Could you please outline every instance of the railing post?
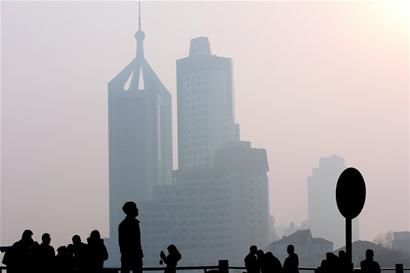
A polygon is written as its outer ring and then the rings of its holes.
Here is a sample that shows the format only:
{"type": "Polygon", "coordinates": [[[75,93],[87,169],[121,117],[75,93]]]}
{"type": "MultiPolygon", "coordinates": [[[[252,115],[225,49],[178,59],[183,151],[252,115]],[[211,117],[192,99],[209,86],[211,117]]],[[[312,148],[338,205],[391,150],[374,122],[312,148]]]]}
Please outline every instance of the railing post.
{"type": "Polygon", "coordinates": [[[227,260],[219,260],[218,263],[218,268],[220,272],[221,273],[229,273],[229,261],[227,260]]]}
{"type": "Polygon", "coordinates": [[[398,273],[404,273],[403,266],[403,264],[396,264],[395,267],[395,272],[398,273]]]}

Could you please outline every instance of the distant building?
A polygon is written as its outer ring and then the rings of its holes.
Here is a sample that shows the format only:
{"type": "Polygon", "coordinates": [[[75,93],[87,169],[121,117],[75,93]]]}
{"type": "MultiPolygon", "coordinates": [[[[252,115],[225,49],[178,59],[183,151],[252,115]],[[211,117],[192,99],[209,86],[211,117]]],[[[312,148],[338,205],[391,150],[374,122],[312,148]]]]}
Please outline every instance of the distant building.
{"type": "Polygon", "coordinates": [[[287,251],[287,245],[294,245],[296,252],[299,258],[299,266],[314,267],[318,266],[324,257],[327,252],[331,252],[333,249],[333,243],[329,241],[322,238],[313,238],[310,229],[306,229],[304,230],[300,230],[288,236],[284,236],[283,238],[268,245],[265,250],[270,251],[283,262],[286,258],[288,256],[287,251]]]}
{"type": "Polygon", "coordinates": [[[201,37],[191,40],[190,51],[188,57],[177,60],[177,91],[178,113],[178,149],[179,169],[210,168],[213,166],[214,158],[216,150],[223,148],[224,144],[239,139],[239,127],[234,124],[233,82],[232,69],[232,60],[229,58],[212,55],[208,39],[207,37],[201,37]]]}
{"type": "Polygon", "coordinates": [[[392,249],[395,250],[405,253],[410,256],[410,231],[404,231],[402,232],[393,232],[392,249]]]}
{"type": "Polygon", "coordinates": [[[219,259],[228,259],[233,263],[241,265],[251,243],[264,247],[268,242],[269,227],[268,194],[268,181],[267,177],[268,165],[265,150],[252,148],[249,142],[234,142],[217,152],[214,168],[190,170],[179,170],[175,172],[175,184],[170,186],[161,186],[157,188],[154,200],[145,202],[141,205],[141,225],[143,237],[144,263],[148,265],[158,265],[159,252],[173,242],[181,251],[183,258],[180,264],[193,265],[216,264],[219,259]]]}
{"type": "MultiPolygon", "coordinates": [[[[318,167],[313,169],[312,175],[308,177],[308,219],[311,230],[313,236],[324,238],[333,242],[335,247],[337,248],[345,245],[345,220],[338,210],[336,202],[336,196],[335,194],[337,181],[340,175],[346,168],[344,159],[334,154],[333,156],[320,158],[318,167]]],[[[358,218],[353,220],[353,241],[358,240],[359,236],[359,227],[358,218]]]]}
{"type": "Polygon", "coordinates": [[[140,209],[141,232],[145,266],[158,265],[160,251],[165,249],[170,244],[175,244],[182,253],[181,264],[192,265],[216,264],[219,259],[228,259],[234,263],[242,263],[250,245],[256,244],[262,247],[267,246],[269,233],[268,163],[265,149],[252,148],[250,142],[239,141],[239,126],[234,124],[232,65],[231,59],[211,55],[208,39],[203,37],[192,40],[189,57],[177,61],[178,107],[178,144],[179,168],[172,176],[171,96],[145,60],[143,48],[144,33],[140,30],[136,33],[137,45],[137,57],[109,83],[110,222],[110,239],[106,241],[110,251],[109,265],[119,265],[117,234],[118,224],[124,216],[121,210],[124,201],[135,200],[140,209]]]}
{"type": "Polygon", "coordinates": [[[137,43],[136,57],[116,76],[108,84],[108,118],[109,140],[109,181],[110,223],[110,252],[112,260],[119,264],[117,237],[117,228],[124,216],[121,209],[124,202],[132,200],[138,203],[152,198],[154,186],[170,184],[172,180],[172,136],[171,95],[161,82],[144,57],[143,42],[145,35],[140,27],[135,36],[137,43]]]}

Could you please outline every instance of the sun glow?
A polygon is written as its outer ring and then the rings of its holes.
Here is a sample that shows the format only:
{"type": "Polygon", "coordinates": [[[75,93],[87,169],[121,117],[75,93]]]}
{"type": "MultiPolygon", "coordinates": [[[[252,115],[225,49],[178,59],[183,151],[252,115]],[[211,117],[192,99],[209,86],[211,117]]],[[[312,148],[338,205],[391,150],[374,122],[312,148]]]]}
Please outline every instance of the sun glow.
{"type": "Polygon", "coordinates": [[[410,22],[410,1],[408,0],[382,0],[381,2],[380,0],[381,7],[386,14],[394,19],[395,19],[407,24],[407,27],[410,22]]]}

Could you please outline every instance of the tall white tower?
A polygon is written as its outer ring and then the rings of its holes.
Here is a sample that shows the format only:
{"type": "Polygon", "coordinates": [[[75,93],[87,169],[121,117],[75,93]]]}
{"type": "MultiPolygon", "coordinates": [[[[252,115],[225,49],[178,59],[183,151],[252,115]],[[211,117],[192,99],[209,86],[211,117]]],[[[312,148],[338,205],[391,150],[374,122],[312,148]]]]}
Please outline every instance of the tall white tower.
{"type": "Polygon", "coordinates": [[[213,166],[215,154],[217,150],[223,148],[225,144],[238,139],[239,132],[234,123],[233,83],[232,74],[232,60],[228,58],[211,55],[211,51],[208,38],[204,37],[200,37],[191,40],[190,51],[188,57],[177,60],[177,82],[178,124],[178,149],[179,169],[182,170],[200,168],[209,168],[213,166]]]}

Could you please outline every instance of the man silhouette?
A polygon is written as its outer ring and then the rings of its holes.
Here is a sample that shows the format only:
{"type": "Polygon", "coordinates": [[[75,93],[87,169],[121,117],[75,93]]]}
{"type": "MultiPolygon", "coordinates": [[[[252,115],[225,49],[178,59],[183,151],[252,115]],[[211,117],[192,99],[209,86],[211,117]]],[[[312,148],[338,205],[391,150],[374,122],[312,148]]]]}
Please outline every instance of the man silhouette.
{"type": "MultiPolygon", "coordinates": [[[[273,273],[282,273],[282,267],[281,263],[278,258],[273,255],[272,252],[268,251],[270,252],[265,253],[264,257],[265,265],[266,272],[273,273]]],[[[262,272],[263,273],[263,269],[262,272]]]]}
{"type": "Polygon", "coordinates": [[[53,272],[53,264],[55,256],[55,252],[54,248],[50,245],[51,241],[51,237],[49,233],[44,233],[42,236],[42,241],[40,245],[35,249],[35,256],[34,254],[36,267],[36,272],[46,273],[51,272],[49,273],[53,272]]]}
{"type": "Polygon", "coordinates": [[[374,261],[373,256],[374,258],[374,254],[373,250],[369,249],[367,249],[366,252],[366,259],[362,261],[361,261],[360,265],[363,272],[366,273],[380,273],[381,271],[380,267],[378,263],[379,262],[374,261]]]}
{"type": "Polygon", "coordinates": [[[119,244],[121,255],[121,273],[128,273],[131,271],[134,273],[142,273],[142,262],[143,254],[141,246],[141,238],[139,222],[136,218],[139,213],[138,209],[135,203],[130,201],[125,203],[122,208],[123,211],[126,215],[125,219],[120,223],[118,230],[118,234],[119,244]]]}
{"type": "Polygon", "coordinates": [[[7,266],[7,272],[14,273],[21,273],[32,272],[33,262],[33,255],[35,250],[39,244],[32,239],[33,232],[30,230],[25,230],[22,235],[21,239],[13,244],[9,250],[7,250],[3,259],[3,263],[7,266]]]}
{"type": "Polygon", "coordinates": [[[72,244],[68,245],[68,249],[71,261],[76,273],[86,273],[85,266],[86,268],[87,245],[81,241],[81,237],[78,235],[74,235],[72,238],[72,244]]]}
{"type": "Polygon", "coordinates": [[[287,250],[287,252],[289,255],[285,260],[283,268],[283,271],[286,273],[299,273],[299,268],[298,270],[299,264],[298,257],[296,253],[293,251],[295,250],[293,245],[288,245],[287,250]]]}
{"type": "Polygon", "coordinates": [[[256,255],[257,251],[257,247],[253,245],[250,247],[250,251],[249,253],[245,258],[244,260],[246,269],[248,273],[259,273],[259,269],[257,257],[256,255]]]}

